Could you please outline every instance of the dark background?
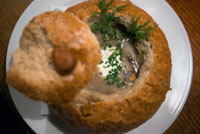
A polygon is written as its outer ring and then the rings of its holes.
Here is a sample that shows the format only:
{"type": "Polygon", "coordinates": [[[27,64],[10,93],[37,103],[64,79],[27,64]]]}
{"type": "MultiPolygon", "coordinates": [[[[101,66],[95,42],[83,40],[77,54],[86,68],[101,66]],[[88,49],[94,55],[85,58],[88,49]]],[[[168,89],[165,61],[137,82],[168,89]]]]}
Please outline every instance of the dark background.
{"type": "Polygon", "coordinates": [[[1,133],[3,134],[2,132],[4,132],[6,134],[14,133],[25,134],[19,125],[20,124],[16,122],[18,121],[16,120],[14,115],[11,114],[7,105],[2,98],[2,96],[0,96],[1,97],[0,100],[0,108],[1,106],[0,115],[0,129],[1,133]]]}

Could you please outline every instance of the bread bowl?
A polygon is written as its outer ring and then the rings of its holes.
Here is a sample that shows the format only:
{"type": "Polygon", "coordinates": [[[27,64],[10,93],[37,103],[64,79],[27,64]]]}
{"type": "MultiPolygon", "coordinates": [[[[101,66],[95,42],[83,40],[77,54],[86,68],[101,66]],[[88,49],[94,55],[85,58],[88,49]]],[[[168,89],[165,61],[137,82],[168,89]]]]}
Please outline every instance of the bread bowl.
{"type": "Polygon", "coordinates": [[[20,46],[13,54],[13,58],[11,66],[7,73],[7,83],[18,90],[23,93],[27,96],[33,99],[43,101],[49,104],[54,103],[58,103],[72,99],[75,95],[77,93],[91,80],[96,69],[97,64],[100,62],[101,56],[99,50],[99,44],[96,38],[92,33],[87,25],[83,22],[69,13],[57,12],[46,12],[33,18],[26,27],[25,27],[20,40],[20,46]]]}
{"type": "MultiPolygon", "coordinates": [[[[135,44],[137,51],[139,51],[139,56],[144,50],[143,57],[144,61],[140,66],[138,75],[136,72],[136,77],[132,81],[133,85],[127,88],[105,88],[107,89],[101,88],[102,83],[98,84],[91,89],[90,84],[96,79],[99,74],[92,80],[88,86],[80,91],[71,101],[54,105],[49,105],[52,112],[65,122],[68,123],[77,128],[86,130],[92,133],[115,134],[125,132],[135,128],[150,118],[158,109],[164,100],[165,100],[166,94],[170,89],[171,63],[171,56],[166,38],[161,30],[150,16],[143,10],[137,7],[127,0],[124,1],[120,0],[116,0],[110,5],[112,6],[119,7],[127,4],[127,6],[115,14],[123,20],[121,24],[126,27],[131,26],[131,19],[135,17],[140,16],[138,23],[141,25],[148,21],[150,26],[154,26],[154,30],[150,31],[149,40],[144,40],[136,41],[135,44]]],[[[65,11],[71,13],[83,21],[92,26],[92,14],[95,12],[100,12],[99,4],[100,0],[89,0],[69,8],[65,11]]]]}

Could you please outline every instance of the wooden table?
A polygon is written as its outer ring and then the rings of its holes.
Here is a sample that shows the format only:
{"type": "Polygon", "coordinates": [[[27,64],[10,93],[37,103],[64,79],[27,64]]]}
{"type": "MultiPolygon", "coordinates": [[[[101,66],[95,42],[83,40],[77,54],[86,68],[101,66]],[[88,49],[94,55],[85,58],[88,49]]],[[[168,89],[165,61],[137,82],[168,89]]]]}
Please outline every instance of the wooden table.
{"type": "MultiPolygon", "coordinates": [[[[193,80],[190,93],[187,101],[182,111],[175,122],[173,124],[166,132],[166,134],[200,134],[200,78],[200,0],[166,0],[174,9],[177,13],[181,19],[188,33],[191,43],[193,54],[194,65],[193,80]]],[[[31,3],[31,0],[0,0],[0,77],[1,85],[5,87],[7,85],[3,84],[4,80],[3,76],[5,76],[5,63],[6,51],[9,39],[13,29],[18,19],[27,6],[31,3]]]]}

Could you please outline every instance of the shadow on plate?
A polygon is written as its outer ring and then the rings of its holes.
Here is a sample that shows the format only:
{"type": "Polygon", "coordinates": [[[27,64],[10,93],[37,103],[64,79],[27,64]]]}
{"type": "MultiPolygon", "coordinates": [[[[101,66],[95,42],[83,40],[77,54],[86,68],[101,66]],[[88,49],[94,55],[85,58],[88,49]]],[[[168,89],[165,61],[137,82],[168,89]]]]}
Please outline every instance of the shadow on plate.
{"type": "Polygon", "coordinates": [[[49,110],[49,114],[47,118],[49,121],[50,122],[62,132],[64,133],[62,134],[92,134],[86,131],[80,130],[79,130],[73,127],[69,124],[67,124],[63,121],[61,120],[56,116],[49,110]]]}

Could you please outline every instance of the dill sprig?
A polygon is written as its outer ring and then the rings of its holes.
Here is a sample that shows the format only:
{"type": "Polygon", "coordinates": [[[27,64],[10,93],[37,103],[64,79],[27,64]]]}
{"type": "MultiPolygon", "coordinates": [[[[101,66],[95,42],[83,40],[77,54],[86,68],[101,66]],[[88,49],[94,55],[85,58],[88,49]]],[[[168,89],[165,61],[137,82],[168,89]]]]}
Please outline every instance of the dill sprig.
{"type": "Polygon", "coordinates": [[[124,5],[114,8],[116,7],[111,6],[114,0],[110,0],[107,4],[105,0],[101,0],[99,3],[100,12],[94,12],[92,16],[93,17],[99,16],[98,17],[100,18],[95,23],[91,25],[91,28],[92,32],[97,32],[97,31],[102,33],[103,34],[103,38],[106,44],[108,44],[108,41],[111,39],[122,39],[122,35],[121,34],[115,27],[116,24],[121,22],[121,21],[120,17],[114,15],[126,7],[126,5],[124,5]],[[112,10],[110,13],[109,10],[112,10]]]}
{"type": "Polygon", "coordinates": [[[150,21],[148,19],[145,23],[141,24],[138,24],[138,22],[141,17],[139,15],[135,20],[135,18],[134,16],[131,20],[131,23],[127,30],[127,33],[128,31],[130,37],[133,37],[129,39],[136,40],[148,40],[149,38],[150,31],[151,31],[155,28],[153,27],[146,27],[149,25],[150,21]]]}

